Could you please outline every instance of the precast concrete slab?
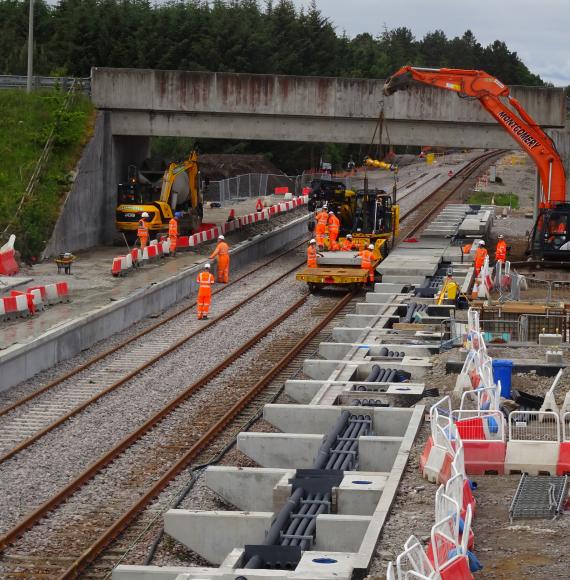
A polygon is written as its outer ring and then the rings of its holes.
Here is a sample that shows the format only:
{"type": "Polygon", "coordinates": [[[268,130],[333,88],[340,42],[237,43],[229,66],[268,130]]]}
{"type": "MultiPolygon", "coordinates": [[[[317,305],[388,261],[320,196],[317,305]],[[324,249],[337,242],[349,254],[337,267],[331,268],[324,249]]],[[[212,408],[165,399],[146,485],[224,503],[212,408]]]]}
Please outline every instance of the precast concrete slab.
{"type": "MultiPolygon", "coordinates": [[[[221,569],[199,567],[195,567],[165,566],[121,565],[113,569],[112,576],[113,580],[191,580],[218,579],[228,578],[225,571],[221,569]]],[[[265,575],[265,579],[274,577],[265,575]]]]}
{"type": "Polygon", "coordinates": [[[371,315],[349,314],[345,317],[347,325],[353,328],[372,327],[378,326],[385,327],[390,327],[395,323],[399,322],[400,317],[397,315],[371,315]]]}
{"type": "Polygon", "coordinates": [[[213,491],[226,501],[241,510],[254,511],[275,511],[273,488],[285,477],[291,477],[295,474],[293,470],[274,468],[256,468],[225,466],[209,466],[205,472],[205,484],[213,491]]]}
{"type": "MultiPolygon", "coordinates": [[[[275,433],[247,432],[238,434],[238,449],[263,467],[273,467],[307,469],[311,468],[317,455],[324,435],[317,435],[293,433],[282,434],[275,433]]],[[[359,469],[366,471],[376,471],[389,472],[403,440],[401,436],[377,436],[359,437],[359,469]]],[[[365,412],[360,407],[360,413],[365,412]]],[[[364,409],[367,414],[369,409],[364,409]]]]}
{"type": "Polygon", "coordinates": [[[441,333],[423,333],[417,336],[418,330],[394,330],[390,328],[386,328],[366,326],[358,327],[341,326],[333,328],[332,335],[333,340],[340,342],[359,342],[368,343],[372,342],[381,343],[388,341],[394,344],[417,344],[421,341],[427,341],[439,344],[441,337],[441,333]]]}
{"type": "Polygon", "coordinates": [[[374,292],[382,293],[399,294],[403,293],[408,292],[406,284],[393,283],[383,282],[375,283],[374,288],[374,292]]]}
{"type": "MultiPolygon", "coordinates": [[[[372,419],[372,432],[374,436],[390,436],[399,437],[403,436],[414,413],[414,409],[406,408],[364,408],[357,406],[313,405],[270,404],[264,407],[264,419],[286,434],[297,434],[324,435],[345,409],[356,415],[369,414],[372,419]]],[[[255,433],[255,435],[266,435],[266,433],[255,433]]]]}
{"type": "Polygon", "coordinates": [[[360,266],[361,262],[361,257],[359,256],[357,251],[345,252],[333,252],[323,251],[321,256],[318,257],[318,264],[322,266],[360,266]]]}
{"type": "Polygon", "coordinates": [[[391,274],[387,274],[382,277],[383,282],[397,282],[415,286],[422,286],[425,282],[425,276],[417,275],[410,275],[398,274],[395,273],[391,274]]]}
{"type": "Polygon", "coordinates": [[[419,401],[423,396],[425,388],[424,384],[418,383],[377,383],[374,388],[370,387],[365,390],[360,390],[361,385],[357,385],[359,390],[346,389],[342,390],[337,396],[337,404],[345,406],[351,406],[358,405],[363,407],[372,406],[388,406],[397,408],[399,405],[406,406],[410,406],[419,401]]]}
{"type": "Polygon", "coordinates": [[[230,511],[201,511],[177,509],[170,509],[164,516],[164,531],[188,548],[194,551],[210,562],[216,564],[222,563],[230,551],[235,547],[258,542],[270,528],[274,514],[270,512],[230,511]]]}
{"type": "Polygon", "coordinates": [[[291,433],[285,434],[273,433],[243,432],[238,435],[237,442],[237,449],[252,459],[262,467],[276,467],[290,469],[311,469],[323,439],[322,434],[307,434],[291,433]]]}
{"type": "Polygon", "coordinates": [[[365,301],[368,303],[380,304],[395,303],[402,303],[411,296],[411,293],[401,294],[384,292],[382,291],[375,291],[373,292],[367,292],[365,296],[365,301]]]}
{"type": "MultiPolygon", "coordinates": [[[[316,519],[316,541],[314,547],[314,551],[342,551],[357,552],[363,539],[371,520],[371,515],[345,515],[339,514],[320,514],[316,519]]],[[[337,498],[340,492],[337,488],[337,498]]],[[[368,514],[373,513],[371,509],[368,514]]],[[[358,472],[349,472],[355,474],[358,472]]]]}

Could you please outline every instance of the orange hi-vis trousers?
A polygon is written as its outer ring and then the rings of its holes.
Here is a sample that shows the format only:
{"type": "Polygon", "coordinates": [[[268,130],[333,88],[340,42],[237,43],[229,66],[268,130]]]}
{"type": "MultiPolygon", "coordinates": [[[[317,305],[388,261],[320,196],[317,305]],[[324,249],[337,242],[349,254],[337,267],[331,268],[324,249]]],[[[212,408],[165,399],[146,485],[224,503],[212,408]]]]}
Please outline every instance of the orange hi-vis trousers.
{"type": "Polygon", "coordinates": [[[170,253],[173,254],[177,253],[176,252],[177,242],[177,235],[172,235],[174,236],[169,236],[170,249],[170,253]]]}

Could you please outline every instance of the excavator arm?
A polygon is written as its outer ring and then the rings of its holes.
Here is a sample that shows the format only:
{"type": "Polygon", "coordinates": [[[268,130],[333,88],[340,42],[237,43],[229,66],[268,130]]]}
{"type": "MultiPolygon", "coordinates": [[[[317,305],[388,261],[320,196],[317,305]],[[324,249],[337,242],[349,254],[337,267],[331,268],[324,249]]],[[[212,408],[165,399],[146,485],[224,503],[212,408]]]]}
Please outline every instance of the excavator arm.
{"type": "Polygon", "coordinates": [[[163,178],[160,200],[165,203],[170,204],[171,192],[173,184],[177,176],[183,172],[187,172],[188,176],[190,196],[191,205],[192,209],[197,209],[199,202],[198,179],[198,159],[196,151],[193,151],[188,159],[179,164],[171,163],[163,178]]]}
{"type": "Polygon", "coordinates": [[[536,122],[510,94],[508,87],[492,76],[483,71],[440,68],[425,68],[405,66],[385,81],[384,94],[390,95],[397,91],[407,89],[412,85],[419,83],[455,92],[462,98],[477,98],[481,104],[535,162],[542,186],[542,192],[538,207],[549,208],[566,201],[566,181],[563,163],[552,141],[536,122]]]}

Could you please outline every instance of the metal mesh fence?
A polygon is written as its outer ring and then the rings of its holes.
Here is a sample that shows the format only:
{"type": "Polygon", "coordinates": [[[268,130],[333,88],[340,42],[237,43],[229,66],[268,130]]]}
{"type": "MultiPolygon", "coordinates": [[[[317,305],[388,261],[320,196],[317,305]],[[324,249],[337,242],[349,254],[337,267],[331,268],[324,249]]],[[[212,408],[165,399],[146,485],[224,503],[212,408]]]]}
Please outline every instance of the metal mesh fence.
{"type": "Polygon", "coordinates": [[[548,411],[544,412],[538,411],[514,411],[509,416],[509,439],[513,441],[560,442],[559,415],[556,413],[548,411]]]}
{"type": "Polygon", "coordinates": [[[222,203],[255,197],[260,197],[274,194],[275,188],[286,187],[290,193],[297,196],[302,194],[303,188],[308,187],[313,180],[340,180],[349,189],[356,190],[364,188],[364,176],[348,176],[338,177],[323,173],[310,173],[292,176],[281,174],[250,173],[230,178],[209,182],[204,191],[204,197],[206,201],[216,201],[222,203]]]}

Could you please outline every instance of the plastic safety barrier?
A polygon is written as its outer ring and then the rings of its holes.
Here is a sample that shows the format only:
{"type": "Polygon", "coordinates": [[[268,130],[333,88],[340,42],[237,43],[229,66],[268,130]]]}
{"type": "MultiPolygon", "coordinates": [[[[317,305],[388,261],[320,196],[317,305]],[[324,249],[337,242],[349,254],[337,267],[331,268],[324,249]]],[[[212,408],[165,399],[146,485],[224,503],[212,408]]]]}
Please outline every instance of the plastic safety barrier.
{"type": "Polygon", "coordinates": [[[532,475],[548,474],[552,476],[556,474],[560,458],[561,441],[559,419],[558,414],[550,411],[543,412],[539,411],[514,411],[509,416],[509,439],[507,445],[505,460],[505,474],[526,472],[532,475]]]}
{"type": "Polygon", "coordinates": [[[504,474],[504,467],[506,452],[506,432],[505,419],[501,411],[493,411],[461,410],[453,412],[454,423],[462,441],[464,452],[465,470],[467,475],[504,474]]]}

